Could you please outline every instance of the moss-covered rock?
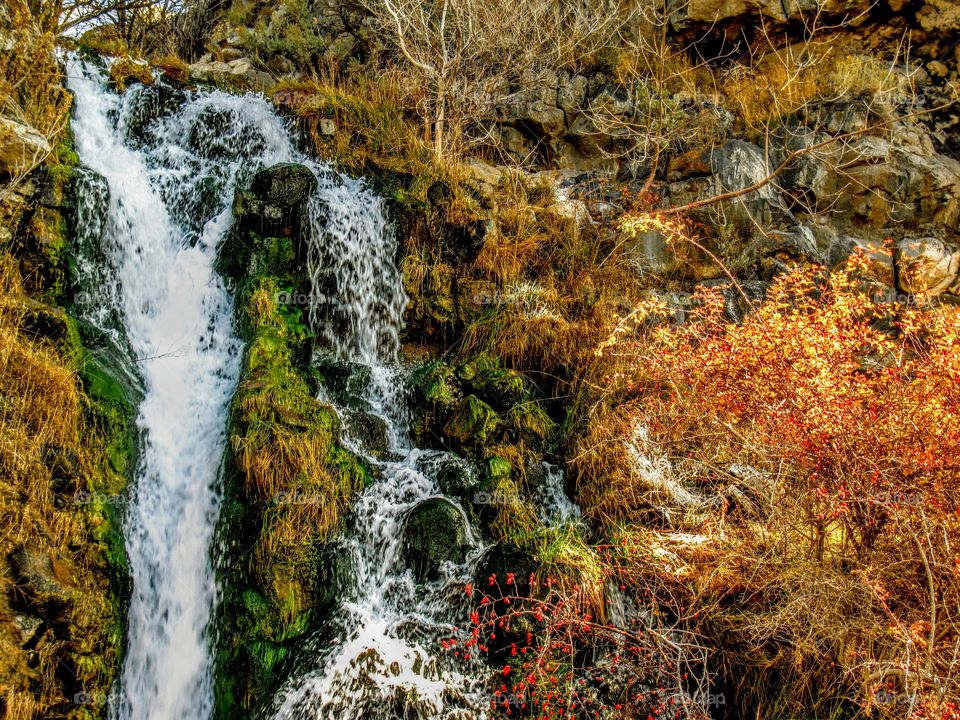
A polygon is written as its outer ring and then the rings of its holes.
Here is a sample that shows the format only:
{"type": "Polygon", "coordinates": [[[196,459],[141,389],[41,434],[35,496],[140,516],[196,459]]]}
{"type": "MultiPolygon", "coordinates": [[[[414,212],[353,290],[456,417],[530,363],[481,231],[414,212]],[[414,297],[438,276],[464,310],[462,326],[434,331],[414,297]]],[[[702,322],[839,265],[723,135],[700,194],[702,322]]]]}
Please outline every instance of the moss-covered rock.
{"type": "Polygon", "coordinates": [[[503,444],[522,445],[537,456],[546,450],[554,429],[554,423],[535,394],[535,388],[522,374],[502,367],[492,356],[481,354],[455,365],[434,361],[420,367],[412,376],[418,404],[415,429],[422,441],[429,442],[431,438],[477,459],[484,459],[496,454],[496,447],[503,444]]]}
{"type": "Polygon", "coordinates": [[[404,538],[403,553],[405,560],[416,576],[422,579],[437,579],[440,575],[440,567],[445,562],[460,563],[464,561],[467,549],[466,520],[461,511],[451,502],[443,498],[430,498],[419,503],[410,511],[404,522],[403,534],[404,538]]]}
{"type": "MultiPolygon", "coordinates": [[[[221,251],[220,270],[231,280],[237,295],[238,327],[247,344],[242,374],[232,405],[229,472],[220,530],[230,549],[223,561],[225,596],[221,606],[216,697],[218,718],[249,717],[283,682],[303,637],[316,630],[336,599],[346,575],[341,555],[329,544],[339,533],[352,496],[366,484],[370,470],[340,444],[340,420],[333,408],[318,401],[315,373],[310,365],[312,338],[301,308],[292,301],[309,288],[292,232],[289,236],[262,233],[274,226],[257,221],[248,196],[241,211],[247,213],[221,251]]],[[[284,184],[300,186],[299,201],[302,206],[316,179],[305,177],[300,166],[282,166],[275,175],[258,179],[249,195],[259,203],[287,203],[284,184]]],[[[295,204],[285,208],[295,218],[303,209],[295,204]]]]}
{"type": "Polygon", "coordinates": [[[111,83],[118,92],[124,92],[131,84],[136,82],[148,86],[154,84],[154,77],[147,63],[137,61],[127,56],[116,58],[110,68],[111,83]]]}

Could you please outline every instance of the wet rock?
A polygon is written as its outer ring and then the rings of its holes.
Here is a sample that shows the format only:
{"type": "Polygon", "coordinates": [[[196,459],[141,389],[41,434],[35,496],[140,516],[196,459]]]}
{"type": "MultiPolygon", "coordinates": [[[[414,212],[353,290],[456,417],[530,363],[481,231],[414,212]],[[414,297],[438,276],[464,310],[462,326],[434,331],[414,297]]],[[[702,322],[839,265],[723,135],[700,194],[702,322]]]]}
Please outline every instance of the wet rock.
{"type": "Polygon", "coordinates": [[[333,355],[324,353],[315,359],[315,366],[323,378],[324,387],[334,396],[339,404],[346,405],[359,410],[365,407],[364,392],[370,381],[370,367],[359,363],[352,363],[340,360],[333,355]]]}
{"type": "Polygon", "coordinates": [[[73,582],[70,580],[67,568],[55,558],[35,547],[21,544],[11,552],[8,558],[16,585],[15,592],[28,607],[37,611],[44,617],[55,616],[72,603],[73,582]]]}
{"type": "Polygon", "coordinates": [[[282,163],[260,171],[255,176],[251,185],[251,190],[262,201],[288,208],[306,201],[317,188],[317,179],[311,170],[305,166],[293,163],[282,163]]]}
{"type": "Polygon", "coordinates": [[[316,580],[316,595],[317,603],[320,608],[326,609],[335,607],[341,597],[348,593],[354,581],[354,575],[349,553],[342,543],[334,542],[326,545],[321,549],[316,580]]]}
{"type": "Polygon", "coordinates": [[[365,451],[377,458],[384,459],[388,454],[387,425],[383,419],[370,413],[358,410],[351,410],[346,413],[346,428],[350,437],[356,440],[365,451]]]}
{"type": "Polygon", "coordinates": [[[299,237],[305,218],[306,202],[317,188],[317,179],[309,168],[295,163],[282,163],[260,171],[254,177],[250,190],[237,190],[234,201],[234,214],[243,229],[253,230],[263,235],[293,237],[299,237]]]}
{"type": "Polygon", "coordinates": [[[51,147],[47,139],[31,126],[5,117],[0,117],[0,174],[11,176],[22,174],[41,162],[51,151],[51,147]]]}
{"type": "Polygon", "coordinates": [[[960,275],[960,251],[933,237],[905,238],[896,243],[894,256],[898,272],[899,290],[918,295],[935,296],[951,290],[956,292],[959,286],[958,279],[960,275]]]}
{"type": "Polygon", "coordinates": [[[466,521],[461,511],[451,502],[443,498],[431,498],[420,503],[410,511],[404,522],[404,537],[403,556],[418,578],[436,580],[440,575],[440,565],[445,562],[461,563],[465,560],[467,549],[466,521]]]}
{"type": "Polygon", "coordinates": [[[463,499],[471,496],[479,486],[480,479],[466,461],[454,455],[446,453],[438,453],[418,460],[418,469],[436,479],[438,486],[444,495],[463,499]]]}
{"type": "Polygon", "coordinates": [[[144,87],[131,94],[127,102],[131,103],[131,111],[124,115],[124,128],[126,139],[141,144],[154,144],[157,139],[155,134],[158,119],[171,115],[178,111],[186,101],[186,95],[184,91],[174,87],[166,82],[158,82],[148,87],[144,87]]]}

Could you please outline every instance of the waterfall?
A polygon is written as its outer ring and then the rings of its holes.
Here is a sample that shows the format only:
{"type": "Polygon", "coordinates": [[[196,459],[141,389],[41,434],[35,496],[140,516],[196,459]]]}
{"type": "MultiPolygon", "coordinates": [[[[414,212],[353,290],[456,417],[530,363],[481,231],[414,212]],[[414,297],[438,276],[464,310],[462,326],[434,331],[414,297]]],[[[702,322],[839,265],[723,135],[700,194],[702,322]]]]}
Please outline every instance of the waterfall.
{"type": "MultiPolygon", "coordinates": [[[[139,403],[137,422],[142,448],[125,516],[124,532],[133,587],[124,664],[109,716],[115,720],[208,720],[214,711],[211,624],[218,598],[211,548],[221,502],[221,479],[229,404],[239,378],[242,345],[233,328],[234,304],[215,268],[219,247],[231,226],[234,191],[261,168],[284,162],[304,163],[318,176],[318,189],[309,202],[308,272],[312,283],[307,314],[320,348],[316,362],[338,364],[352,375],[350,389],[322,386],[319,399],[334,405],[343,423],[342,443],[367,461],[376,479],[353,500],[345,535],[335,546],[351,571],[336,591],[340,601],[318,632],[302,643],[291,675],[275,698],[257,698],[263,709],[277,719],[385,720],[395,718],[484,718],[489,708],[483,661],[440,652],[441,644],[469,614],[469,599],[463,590],[487,548],[475,534],[461,501],[444,496],[441,487],[452,471],[469,477],[472,466],[452,453],[415,447],[410,439],[405,367],[397,360],[406,299],[397,265],[397,240],[384,202],[361,180],[346,178],[304,157],[293,146],[288,129],[261,97],[185,91],[163,85],[135,86],[120,96],[109,90],[105,71],[74,56],[68,60],[69,87],[76,97],[73,122],[77,153],[89,170],[82,173],[77,213],[79,313],[136,366],[139,403]],[[425,571],[409,558],[410,518],[430,503],[442,509],[457,534],[451,556],[425,571]]],[[[543,522],[574,518],[579,511],[564,497],[559,470],[547,467],[543,522]]]]}
{"type": "Polygon", "coordinates": [[[219,245],[230,226],[234,186],[260,167],[293,159],[296,155],[286,128],[262,98],[234,96],[218,92],[188,93],[160,86],[135,87],[120,97],[108,89],[105,72],[72,56],[68,62],[69,87],[75,96],[73,124],[77,152],[84,164],[104,179],[109,195],[105,218],[78,212],[81,236],[99,235],[109,277],[98,276],[91,267],[77,267],[88,290],[79,306],[88,306],[87,320],[95,324],[115,313],[142,379],[144,393],[136,421],[142,440],[142,451],[126,513],[125,538],[133,584],[126,651],[117,700],[111,704],[111,716],[120,720],[188,720],[209,718],[213,706],[210,622],[218,595],[210,550],[217,519],[228,407],[239,373],[242,346],[233,329],[233,301],[214,268],[219,245]]]}
{"type": "Polygon", "coordinates": [[[403,368],[397,362],[402,313],[407,301],[396,266],[397,243],[383,201],[357,180],[321,186],[310,206],[309,271],[313,284],[310,320],[329,357],[358,368],[357,375],[366,379],[358,412],[356,396],[348,401],[327,387],[322,398],[334,404],[345,421],[344,443],[374,467],[379,478],[354,500],[342,549],[349,559],[353,581],[346,589],[323,640],[314,643],[300,669],[280,694],[272,713],[277,720],[336,718],[340,720],[375,720],[399,717],[422,718],[484,718],[489,701],[483,695],[481,663],[456,661],[440,653],[441,640],[469,614],[464,589],[484,548],[473,533],[463,508],[444,498],[461,515],[467,551],[463,562],[444,562],[436,578],[418,579],[403,557],[404,525],[411,511],[425,500],[442,498],[437,476],[453,463],[467,472],[465,462],[450,453],[413,447],[409,440],[403,368]],[[376,452],[370,445],[369,435],[354,431],[357,414],[376,420],[384,436],[386,452],[376,452]]]}

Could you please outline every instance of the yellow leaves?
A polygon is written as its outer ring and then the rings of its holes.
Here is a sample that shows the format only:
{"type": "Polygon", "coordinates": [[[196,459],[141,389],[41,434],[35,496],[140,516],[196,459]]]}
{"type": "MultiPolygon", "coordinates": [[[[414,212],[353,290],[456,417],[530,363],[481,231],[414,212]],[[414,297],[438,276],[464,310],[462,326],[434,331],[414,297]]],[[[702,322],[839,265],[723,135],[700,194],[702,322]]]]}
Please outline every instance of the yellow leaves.
{"type": "Polygon", "coordinates": [[[673,242],[690,238],[690,233],[685,221],[678,216],[668,216],[655,212],[627,215],[622,219],[620,227],[623,232],[634,237],[647,232],[657,232],[663,235],[667,242],[673,242]]]}

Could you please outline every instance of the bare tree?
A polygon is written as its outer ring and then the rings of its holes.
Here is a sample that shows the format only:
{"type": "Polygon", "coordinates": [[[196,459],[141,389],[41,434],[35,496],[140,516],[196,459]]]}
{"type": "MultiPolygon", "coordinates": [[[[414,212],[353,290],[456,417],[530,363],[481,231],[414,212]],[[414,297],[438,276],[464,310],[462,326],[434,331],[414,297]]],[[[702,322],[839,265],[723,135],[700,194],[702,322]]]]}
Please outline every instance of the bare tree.
{"type": "Polygon", "coordinates": [[[538,69],[559,67],[590,55],[606,45],[627,25],[636,11],[629,3],[625,9],[616,0],[598,4],[581,0],[559,3],[548,0],[366,0],[366,6],[390,42],[397,58],[422,84],[426,91],[424,114],[429,120],[435,156],[440,157],[445,153],[450,123],[460,124],[470,118],[479,118],[491,105],[492,100],[522,81],[534,77],[538,69]]]}

